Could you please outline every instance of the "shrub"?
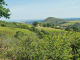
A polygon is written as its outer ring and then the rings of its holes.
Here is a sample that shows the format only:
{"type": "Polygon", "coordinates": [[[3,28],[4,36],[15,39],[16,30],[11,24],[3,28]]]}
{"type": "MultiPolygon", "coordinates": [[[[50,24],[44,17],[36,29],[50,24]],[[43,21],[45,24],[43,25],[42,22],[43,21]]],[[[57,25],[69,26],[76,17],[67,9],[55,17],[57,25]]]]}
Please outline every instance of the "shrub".
{"type": "Polygon", "coordinates": [[[24,33],[20,31],[17,31],[15,36],[16,38],[20,38],[24,36],[24,33]]]}
{"type": "Polygon", "coordinates": [[[1,24],[1,26],[6,27],[6,25],[5,24],[1,24]]]}

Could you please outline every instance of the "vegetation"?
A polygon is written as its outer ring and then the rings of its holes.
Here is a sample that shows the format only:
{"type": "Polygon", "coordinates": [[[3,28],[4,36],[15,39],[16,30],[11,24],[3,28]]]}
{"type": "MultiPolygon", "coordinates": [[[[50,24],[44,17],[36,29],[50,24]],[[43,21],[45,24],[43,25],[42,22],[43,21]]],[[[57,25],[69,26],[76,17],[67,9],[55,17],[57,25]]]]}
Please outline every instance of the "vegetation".
{"type": "Polygon", "coordinates": [[[54,24],[52,23],[45,23],[44,22],[43,27],[54,27],[54,24]]]}
{"type": "Polygon", "coordinates": [[[49,17],[47,18],[41,22],[44,23],[53,23],[55,25],[60,25],[68,22],[68,20],[65,20],[57,18],[51,17],[49,17]]]}
{"type": "MultiPolygon", "coordinates": [[[[30,34],[24,35],[25,34],[20,31],[17,31],[15,35],[14,34],[14,38],[12,37],[6,37],[6,35],[1,34],[1,41],[0,43],[2,44],[1,47],[2,48],[3,46],[4,50],[1,49],[0,52],[1,53],[0,56],[2,60],[4,57],[4,59],[8,58],[6,59],[19,60],[50,60],[48,59],[53,60],[71,60],[69,59],[73,60],[77,59],[78,60],[80,58],[79,55],[80,50],[79,45],[80,44],[79,41],[80,37],[79,39],[80,33],[78,32],[75,33],[74,31],[68,32],[64,32],[63,34],[58,32],[59,33],[53,32],[55,33],[51,33],[49,34],[45,33],[45,30],[42,29],[41,31],[39,30],[36,31],[37,32],[38,32],[40,36],[37,36],[37,35],[33,33],[34,34],[30,34]]],[[[33,31],[34,31],[35,28],[34,26],[33,31]]],[[[6,27],[1,27],[4,28],[8,28],[6,27]]]]}
{"type": "MultiPolygon", "coordinates": [[[[80,60],[80,35],[79,28],[75,26],[77,26],[78,25],[70,26],[65,27],[67,28],[62,28],[65,30],[61,30],[61,28],[53,25],[60,25],[64,23],[67,23],[68,21],[51,17],[50,17],[43,21],[44,22],[39,23],[40,27],[39,27],[35,27],[38,25],[38,22],[33,22],[33,25],[32,26],[27,24],[18,23],[14,22],[10,23],[11,22],[0,21],[0,60],[80,60]],[[40,26],[45,26],[43,27],[40,26]]],[[[0,4],[2,12],[6,9],[4,8],[3,7],[4,4],[5,6],[5,4],[4,0],[0,0],[0,4]],[[3,9],[4,10],[2,10],[2,7],[3,9]]],[[[11,14],[4,14],[2,13],[1,15],[1,17],[5,16],[3,17],[9,18],[9,15],[11,14]]],[[[8,9],[7,13],[10,11],[8,9]]]]}
{"type": "Polygon", "coordinates": [[[2,17],[9,18],[7,19],[11,18],[8,16],[12,15],[8,13],[11,11],[7,8],[4,8],[5,4],[7,7],[7,5],[4,0],[0,0],[0,19],[2,17]]]}
{"type": "MultiPolygon", "coordinates": [[[[79,55],[80,49],[79,47],[80,45],[79,41],[80,39],[79,35],[80,37],[80,32],[76,32],[79,30],[77,27],[73,26],[68,26],[66,29],[62,30],[60,28],[56,29],[55,28],[54,24],[48,23],[47,22],[48,27],[35,27],[33,24],[33,26],[26,24],[19,23],[13,22],[11,23],[3,21],[1,21],[2,23],[0,27],[0,59],[3,60],[1,59],[7,60],[5,59],[10,60],[75,60],[75,59],[79,60],[80,59],[79,55]],[[54,26],[53,28],[51,27],[54,26]],[[10,24],[10,27],[9,25],[10,24]]],[[[40,24],[42,24],[41,22],[40,24]]]]}
{"type": "Polygon", "coordinates": [[[34,26],[37,26],[38,22],[36,21],[32,23],[34,26]]]}

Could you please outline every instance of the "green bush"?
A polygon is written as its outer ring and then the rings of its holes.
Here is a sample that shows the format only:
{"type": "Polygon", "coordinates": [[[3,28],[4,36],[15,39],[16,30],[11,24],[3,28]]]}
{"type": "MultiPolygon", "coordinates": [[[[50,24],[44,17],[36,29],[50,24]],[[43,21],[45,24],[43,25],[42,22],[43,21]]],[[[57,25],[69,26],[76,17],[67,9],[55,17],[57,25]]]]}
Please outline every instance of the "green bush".
{"type": "Polygon", "coordinates": [[[20,38],[24,36],[25,34],[23,32],[19,31],[17,31],[15,36],[16,38],[20,38]]]}
{"type": "Polygon", "coordinates": [[[5,24],[1,24],[1,26],[6,27],[6,25],[5,24]]]}

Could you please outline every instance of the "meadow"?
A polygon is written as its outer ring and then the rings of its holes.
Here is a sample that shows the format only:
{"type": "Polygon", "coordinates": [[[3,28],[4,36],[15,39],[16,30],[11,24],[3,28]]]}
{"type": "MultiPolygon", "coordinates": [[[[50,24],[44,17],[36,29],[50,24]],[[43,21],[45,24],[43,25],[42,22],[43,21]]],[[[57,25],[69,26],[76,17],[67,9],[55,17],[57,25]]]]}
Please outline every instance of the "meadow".
{"type": "Polygon", "coordinates": [[[68,21],[67,23],[63,24],[59,25],[61,26],[63,26],[74,25],[76,23],[80,23],[80,20],[76,21],[68,21]]]}
{"type": "Polygon", "coordinates": [[[64,30],[52,28],[50,27],[35,27],[38,28],[40,31],[42,29],[49,33],[52,32],[63,32],[64,30]]]}
{"type": "Polygon", "coordinates": [[[2,33],[6,35],[6,36],[10,36],[11,37],[15,35],[17,31],[20,31],[26,34],[27,33],[28,34],[33,33],[33,32],[27,29],[16,28],[12,27],[4,27],[0,26],[0,33],[2,33]]]}

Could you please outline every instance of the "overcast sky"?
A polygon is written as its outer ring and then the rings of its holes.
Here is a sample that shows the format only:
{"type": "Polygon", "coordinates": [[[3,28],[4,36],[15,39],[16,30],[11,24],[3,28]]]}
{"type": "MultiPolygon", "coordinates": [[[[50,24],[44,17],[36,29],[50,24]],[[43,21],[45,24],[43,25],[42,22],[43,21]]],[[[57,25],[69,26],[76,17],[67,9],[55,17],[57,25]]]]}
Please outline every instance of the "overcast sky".
{"type": "Polygon", "coordinates": [[[9,19],[44,19],[48,17],[64,18],[79,18],[80,16],[80,0],[5,0],[5,2],[9,5],[6,7],[10,9],[10,13],[12,13],[11,17],[10,15],[11,18],[9,19]]]}

